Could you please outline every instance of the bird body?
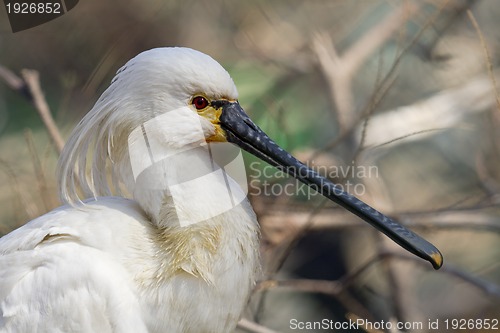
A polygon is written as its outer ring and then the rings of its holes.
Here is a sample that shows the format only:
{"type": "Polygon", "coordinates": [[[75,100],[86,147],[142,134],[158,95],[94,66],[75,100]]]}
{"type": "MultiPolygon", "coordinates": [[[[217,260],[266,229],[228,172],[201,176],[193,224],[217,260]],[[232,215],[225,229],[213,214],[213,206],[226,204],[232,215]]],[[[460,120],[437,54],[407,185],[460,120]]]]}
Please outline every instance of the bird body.
{"type": "Polygon", "coordinates": [[[0,291],[1,307],[0,332],[227,332],[233,329],[242,311],[256,276],[258,264],[258,234],[255,216],[248,213],[250,207],[247,202],[230,213],[189,227],[189,232],[182,227],[159,228],[153,224],[136,202],[124,198],[103,197],[85,202],[85,207],[63,206],[36,219],[2,238],[0,245],[0,291]]]}

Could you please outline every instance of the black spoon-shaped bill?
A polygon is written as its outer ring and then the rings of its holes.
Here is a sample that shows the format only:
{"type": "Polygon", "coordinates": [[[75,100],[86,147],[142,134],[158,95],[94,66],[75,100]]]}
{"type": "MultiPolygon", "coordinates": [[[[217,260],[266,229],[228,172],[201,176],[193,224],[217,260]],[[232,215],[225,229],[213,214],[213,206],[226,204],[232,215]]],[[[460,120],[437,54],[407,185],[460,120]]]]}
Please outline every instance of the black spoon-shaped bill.
{"type": "Polygon", "coordinates": [[[223,109],[219,119],[221,128],[225,131],[227,141],[235,144],[250,153],[296,178],[319,192],[323,195],[359,217],[389,237],[398,244],[410,252],[430,262],[436,270],[443,265],[443,257],[437,248],[427,241],[402,225],[381,213],[354,196],[344,191],[340,186],[336,185],[299,161],[269,138],[248,116],[237,102],[221,101],[214,101],[211,106],[223,109]]]}

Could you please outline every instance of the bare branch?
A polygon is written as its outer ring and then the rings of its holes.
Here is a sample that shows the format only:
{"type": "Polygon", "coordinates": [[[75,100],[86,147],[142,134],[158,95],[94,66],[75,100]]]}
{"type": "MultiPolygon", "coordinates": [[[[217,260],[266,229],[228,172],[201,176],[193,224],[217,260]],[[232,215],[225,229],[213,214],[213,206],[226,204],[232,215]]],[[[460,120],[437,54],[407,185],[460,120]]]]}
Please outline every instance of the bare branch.
{"type": "Polygon", "coordinates": [[[354,44],[341,56],[339,56],[329,36],[325,33],[320,33],[316,35],[312,42],[312,49],[318,59],[321,69],[330,88],[330,96],[333,104],[336,108],[339,125],[342,133],[354,123],[354,110],[352,90],[352,83],[353,77],[369,56],[389,39],[419,8],[419,7],[411,3],[405,3],[395,10],[391,15],[381,22],[375,27],[371,29],[354,44]]]}
{"type": "MultiPolygon", "coordinates": [[[[22,190],[18,177],[14,169],[10,163],[4,160],[0,159],[0,169],[3,169],[9,180],[11,184],[13,192],[17,196],[20,203],[23,209],[26,214],[26,216],[16,216],[19,220],[23,220],[28,216],[28,219],[32,219],[40,215],[38,208],[34,202],[34,201],[27,192],[22,190]]],[[[0,231],[4,234],[4,229],[0,231]]]]}
{"type": "MultiPolygon", "coordinates": [[[[463,85],[442,91],[424,100],[420,100],[413,104],[384,112],[371,117],[364,127],[360,126],[357,130],[357,141],[367,147],[379,147],[394,143],[402,143],[427,137],[433,134],[437,134],[442,130],[454,128],[465,116],[486,110],[495,104],[495,93],[492,81],[487,75],[481,75],[471,79],[463,85]]],[[[491,72],[493,78],[500,76],[500,71],[491,72]]]]}
{"type": "Polygon", "coordinates": [[[493,70],[493,66],[488,46],[477,21],[476,20],[471,10],[467,9],[467,14],[477,33],[480,39],[484,52],[485,58],[485,62],[486,62],[489,75],[493,84],[496,99],[497,107],[500,112],[500,99],[498,87],[497,82],[493,70]]]}
{"type": "Polygon", "coordinates": [[[47,212],[57,206],[57,204],[53,202],[53,197],[50,192],[46,176],[38,153],[35,146],[34,142],[33,135],[30,129],[26,129],[24,134],[32,161],[37,184],[40,197],[43,204],[43,212],[47,212]]]}
{"type": "MultiPolygon", "coordinates": [[[[348,212],[336,209],[324,212],[320,212],[312,216],[306,212],[287,212],[283,210],[275,211],[275,213],[266,215],[260,218],[261,225],[267,241],[273,244],[280,244],[296,234],[296,230],[300,230],[306,226],[308,230],[323,230],[363,228],[371,228],[368,224],[362,222],[355,216],[348,212]]],[[[468,230],[476,232],[489,232],[500,233],[500,226],[494,216],[490,216],[487,214],[476,214],[477,209],[489,207],[490,206],[479,207],[474,207],[438,210],[432,210],[425,212],[399,212],[391,215],[395,216],[404,221],[404,225],[411,228],[421,228],[427,230],[468,230]]]]}
{"type": "Polygon", "coordinates": [[[23,78],[18,77],[17,75],[5,67],[0,65],[0,77],[12,90],[16,91],[22,95],[32,103],[40,116],[58,153],[60,154],[64,145],[64,141],[57,126],[56,126],[49,107],[46,101],[40,85],[39,74],[37,71],[24,69],[21,72],[23,78]]]}
{"type": "MultiPolygon", "coordinates": [[[[488,295],[500,298],[500,286],[497,285],[481,278],[473,275],[469,273],[464,270],[450,264],[446,264],[441,267],[440,272],[445,273],[458,278],[476,287],[488,295]]],[[[392,253],[389,252],[385,253],[381,253],[381,258],[388,257],[392,257],[397,259],[408,260],[412,261],[419,265],[427,267],[427,263],[424,262],[418,258],[405,255],[397,253],[392,253]]]]}
{"type": "Polygon", "coordinates": [[[248,332],[255,333],[280,333],[277,331],[275,331],[247,319],[243,318],[238,323],[238,327],[248,332]]]}
{"type": "Polygon", "coordinates": [[[24,69],[21,73],[26,83],[33,98],[33,103],[43,122],[48,131],[49,134],[56,149],[59,154],[61,153],[64,145],[64,141],[57,127],[51,114],[50,109],[46,101],[40,85],[39,77],[39,73],[37,71],[24,69]]]}
{"type": "Polygon", "coordinates": [[[333,281],[325,280],[301,279],[294,279],[292,280],[268,280],[260,282],[256,287],[255,291],[261,292],[276,288],[285,289],[302,292],[319,293],[334,297],[348,309],[352,312],[354,312],[366,318],[372,319],[370,312],[357,300],[347,292],[347,287],[351,284],[352,280],[333,281]]]}
{"type": "Polygon", "coordinates": [[[25,84],[23,80],[16,75],[11,71],[3,66],[0,65],[0,78],[2,78],[7,85],[13,90],[19,91],[23,90],[26,85],[25,84]]]}
{"type": "Polygon", "coordinates": [[[349,66],[349,71],[353,74],[359,70],[368,57],[390,39],[392,35],[400,29],[419,9],[415,3],[409,2],[405,2],[396,9],[385,19],[376,26],[371,29],[346,51],[342,57],[347,62],[344,64],[349,66]]]}

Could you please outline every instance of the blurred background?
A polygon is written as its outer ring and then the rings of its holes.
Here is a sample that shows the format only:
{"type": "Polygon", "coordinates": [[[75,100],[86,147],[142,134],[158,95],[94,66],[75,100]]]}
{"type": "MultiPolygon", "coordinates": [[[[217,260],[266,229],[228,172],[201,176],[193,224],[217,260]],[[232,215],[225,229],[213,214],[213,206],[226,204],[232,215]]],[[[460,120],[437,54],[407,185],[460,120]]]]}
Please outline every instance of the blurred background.
{"type": "MultiPolygon", "coordinates": [[[[262,326],[251,329],[242,324],[237,332],[398,332],[378,327],[300,329],[292,324],[326,320],[338,323],[361,318],[374,322],[407,323],[407,332],[465,331],[452,326],[452,319],[465,320],[467,332],[492,331],[478,324],[484,319],[500,319],[500,209],[500,100],[499,96],[500,2],[493,0],[413,0],[401,1],[379,0],[358,1],[338,0],[213,1],[133,0],[119,1],[81,0],[75,8],[56,20],[25,31],[11,33],[5,9],[0,9],[0,65],[22,79],[22,69],[38,70],[43,93],[64,139],[106,88],[119,67],[141,51],[160,46],[187,46],[211,55],[230,72],[240,92],[240,102],[256,123],[283,147],[371,205],[408,226],[435,244],[445,256],[443,269],[436,271],[427,263],[405,252],[365,223],[247,154],[250,197],[262,227],[263,272],[244,317],[262,326]],[[428,328],[437,321],[439,328],[428,328]]],[[[0,236],[59,205],[55,173],[58,153],[45,126],[22,87],[9,87],[4,70],[0,73],[0,236]]]]}

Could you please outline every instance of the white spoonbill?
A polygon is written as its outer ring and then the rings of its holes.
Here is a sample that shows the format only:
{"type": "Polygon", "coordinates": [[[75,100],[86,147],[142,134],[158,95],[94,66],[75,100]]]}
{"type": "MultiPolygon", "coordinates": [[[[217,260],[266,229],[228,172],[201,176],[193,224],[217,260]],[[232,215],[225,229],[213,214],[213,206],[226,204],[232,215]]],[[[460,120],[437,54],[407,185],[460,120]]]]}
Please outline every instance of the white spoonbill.
{"type": "Polygon", "coordinates": [[[242,190],[226,168],[217,166],[212,157],[217,142],[230,142],[297,178],[374,226],[409,251],[431,262],[436,269],[442,265],[442,256],[435,247],[409,230],[345,192],[298,161],[278,146],[250,120],[238,103],[237,90],[228,73],[211,57],[188,48],[157,48],[139,54],[120,69],[109,87],[74,130],[61,155],[58,170],[61,198],[68,204],[35,219],[0,239],[0,332],[118,332],[221,333],[233,331],[259,272],[258,238],[259,230],[255,215],[242,190]],[[110,194],[126,192],[132,200],[110,194]]]}

